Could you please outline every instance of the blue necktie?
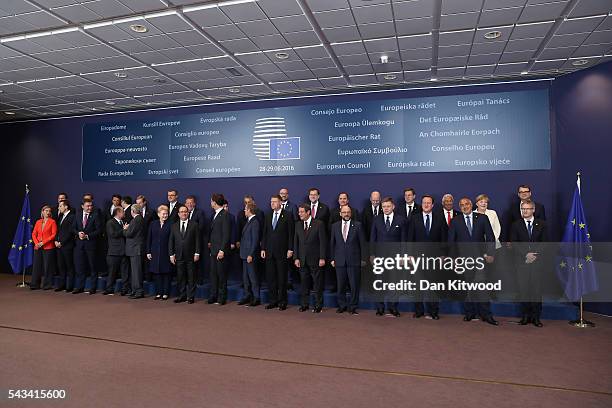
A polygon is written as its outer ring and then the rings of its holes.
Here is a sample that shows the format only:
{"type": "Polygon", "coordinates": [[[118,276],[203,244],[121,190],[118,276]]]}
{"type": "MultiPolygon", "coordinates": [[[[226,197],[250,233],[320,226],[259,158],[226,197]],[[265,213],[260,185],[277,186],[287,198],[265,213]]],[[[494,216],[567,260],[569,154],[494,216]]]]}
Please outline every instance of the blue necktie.
{"type": "Polygon", "coordinates": [[[274,231],[275,229],[277,224],[278,218],[278,213],[276,212],[275,211],[274,216],[272,222],[272,226],[274,231]]]}
{"type": "Polygon", "coordinates": [[[430,230],[430,216],[428,213],[426,216],[425,227],[426,231],[426,235],[429,236],[430,230]]]}
{"type": "Polygon", "coordinates": [[[468,229],[469,234],[471,237],[472,233],[472,229],[471,216],[469,215],[467,216],[466,217],[466,225],[468,229]]]}
{"type": "Polygon", "coordinates": [[[531,221],[527,221],[528,226],[527,226],[530,240],[532,237],[532,226],[531,221]]]}
{"type": "Polygon", "coordinates": [[[389,231],[391,226],[390,220],[388,214],[386,217],[385,227],[386,225],[386,230],[389,231]]]}

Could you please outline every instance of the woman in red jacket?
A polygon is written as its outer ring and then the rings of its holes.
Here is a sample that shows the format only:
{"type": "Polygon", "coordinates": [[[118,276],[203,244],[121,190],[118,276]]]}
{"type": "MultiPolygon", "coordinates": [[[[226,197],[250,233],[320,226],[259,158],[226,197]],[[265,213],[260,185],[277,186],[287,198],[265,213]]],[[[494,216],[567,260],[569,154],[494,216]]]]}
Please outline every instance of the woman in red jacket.
{"type": "Polygon", "coordinates": [[[40,289],[41,278],[44,274],[43,289],[46,290],[52,289],[56,263],[54,242],[57,234],[57,225],[55,220],[51,217],[52,211],[50,206],[44,205],[41,211],[41,219],[37,220],[32,233],[32,238],[34,246],[34,255],[32,277],[30,287],[33,290],[40,289]]]}

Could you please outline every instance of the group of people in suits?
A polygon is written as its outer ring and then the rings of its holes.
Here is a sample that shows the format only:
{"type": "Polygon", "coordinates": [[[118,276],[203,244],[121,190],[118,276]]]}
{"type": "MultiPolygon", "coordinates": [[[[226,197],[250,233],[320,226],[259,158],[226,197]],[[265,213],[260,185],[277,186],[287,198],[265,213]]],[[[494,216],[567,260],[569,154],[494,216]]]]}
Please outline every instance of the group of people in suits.
{"type": "MultiPolygon", "coordinates": [[[[144,298],[143,280],[155,281],[155,299],[168,300],[171,278],[176,273],[178,295],[174,302],[194,303],[199,265],[205,255],[209,258],[210,284],[209,304],[226,305],[229,258],[235,250],[242,264],[243,295],[238,304],[254,307],[261,304],[261,288],[264,275],[269,293],[268,309],[286,310],[287,306],[288,279],[293,269],[300,274],[300,311],[322,312],[325,275],[333,277],[338,306],[336,312],[358,314],[361,277],[374,257],[394,256],[399,248],[395,244],[410,243],[430,257],[445,257],[450,243],[471,243],[475,245],[458,246],[461,256],[483,256],[487,264],[493,264],[502,232],[506,230],[505,241],[516,243],[515,258],[521,291],[529,294],[533,302],[523,302],[521,324],[533,324],[540,328],[541,301],[537,301],[541,290],[538,269],[542,243],[547,241],[544,206],[532,201],[530,186],[520,185],[517,192],[519,200],[509,211],[509,226],[503,229],[495,211],[488,208],[489,198],[483,194],[475,198],[475,205],[469,197],[459,199],[459,211],[455,210],[453,195],[445,194],[438,209],[433,196],[425,194],[417,204],[415,189],[406,188],[400,204],[374,190],[370,195],[369,202],[360,212],[350,204],[348,192],[337,194],[338,207],[331,209],[320,201],[320,189],[310,188],[306,202],[298,206],[291,202],[286,187],[271,197],[268,212],[258,208],[252,196],[244,196],[243,206],[236,216],[229,212],[227,199],[217,192],[210,197],[211,214],[208,218],[197,208],[195,196],[187,196],[184,204],[179,202],[177,190],[168,190],[168,202],[150,210],[145,196],[139,195],[133,204],[131,197],[114,195],[109,208],[102,210],[94,206],[92,194],[84,194],[80,210],[72,209],[65,193],[58,194],[58,207],[43,206],[32,236],[36,251],[31,289],[41,288],[50,290],[55,271],[59,270],[59,284],[55,291],[67,290],[75,294],[84,292],[85,278],[92,277],[89,295],[97,292],[96,256],[103,240],[108,274],[103,294],[114,294],[117,277],[122,277],[120,294],[135,299],[144,298]]],[[[493,325],[499,324],[492,315],[488,297],[478,298],[468,294],[464,304],[464,320],[468,321],[478,318],[493,325]]],[[[416,295],[414,317],[419,318],[427,314],[434,320],[439,319],[439,297],[433,290],[416,295]]],[[[400,316],[396,297],[390,296],[377,304],[376,315],[400,316]]],[[[485,280],[486,270],[467,276],[472,282],[485,280]]],[[[434,279],[434,271],[424,270],[424,276],[434,279]]]]}

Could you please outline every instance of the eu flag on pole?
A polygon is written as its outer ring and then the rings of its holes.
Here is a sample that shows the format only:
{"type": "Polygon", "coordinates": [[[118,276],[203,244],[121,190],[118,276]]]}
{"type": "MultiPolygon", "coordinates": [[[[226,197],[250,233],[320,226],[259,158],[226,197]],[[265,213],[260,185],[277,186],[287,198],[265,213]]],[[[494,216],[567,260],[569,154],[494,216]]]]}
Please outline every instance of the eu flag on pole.
{"type": "Polygon", "coordinates": [[[270,139],[270,160],[279,160],[300,159],[300,137],[288,137],[284,138],[274,138],[270,139]]]}
{"type": "Polygon", "coordinates": [[[26,192],[19,221],[9,253],[8,260],[15,274],[22,273],[24,269],[32,265],[33,261],[33,252],[32,231],[33,227],[31,223],[30,213],[29,190],[26,184],[26,192]]]}
{"type": "Polygon", "coordinates": [[[598,290],[598,284],[596,271],[592,256],[592,248],[588,231],[586,218],[584,212],[580,194],[580,178],[578,174],[577,186],[574,192],[572,205],[565,228],[561,246],[560,256],[557,265],[557,273],[563,285],[567,298],[571,301],[578,301],[583,296],[588,293],[598,290]]]}

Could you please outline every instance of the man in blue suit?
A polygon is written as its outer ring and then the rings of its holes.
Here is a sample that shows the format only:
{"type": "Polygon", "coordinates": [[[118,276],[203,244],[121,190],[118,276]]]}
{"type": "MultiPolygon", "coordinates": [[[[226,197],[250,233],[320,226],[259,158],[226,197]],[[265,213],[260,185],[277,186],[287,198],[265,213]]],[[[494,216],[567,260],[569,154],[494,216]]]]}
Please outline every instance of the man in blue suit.
{"type": "Polygon", "coordinates": [[[84,292],[85,282],[88,275],[92,278],[92,282],[89,294],[96,294],[98,275],[96,269],[96,251],[98,238],[101,236],[104,230],[103,221],[100,212],[95,209],[91,200],[84,200],[82,204],[82,208],[76,215],[74,226],[74,233],[76,237],[75,249],[74,253],[77,275],[81,281],[79,287],[75,287],[72,293],[76,294],[84,292]]]}
{"type": "Polygon", "coordinates": [[[239,253],[242,261],[243,273],[244,296],[238,303],[238,305],[247,305],[253,307],[260,305],[260,285],[256,267],[257,253],[259,249],[260,223],[255,215],[257,208],[254,202],[250,201],[245,206],[244,211],[246,222],[242,230],[239,253]]]}
{"type": "MultiPolygon", "coordinates": [[[[382,206],[383,216],[375,218],[372,227],[370,239],[370,244],[371,262],[374,256],[381,257],[394,257],[399,253],[401,246],[401,242],[405,241],[407,236],[407,219],[404,217],[394,212],[395,206],[392,197],[385,197],[382,201],[381,208],[382,206]]],[[[387,315],[396,317],[400,316],[397,306],[397,301],[387,301],[386,304],[387,315]]],[[[377,308],[376,315],[381,316],[385,313],[385,302],[377,302],[377,308]]],[[[392,300],[396,295],[391,295],[392,300]]]]}
{"type": "MultiPolygon", "coordinates": [[[[445,248],[448,236],[448,227],[441,213],[433,211],[434,205],[434,198],[430,195],[423,195],[421,199],[421,212],[413,215],[410,220],[408,229],[407,240],[412,249],[411,253],[417,256],[423,254],[428,257],[442,257],[445,253],[445,248]]],[[[435,291],[430,291],[426,293],[417,292],[414,317],[417,318],[424,316],[426,306],[432,319],[439,320],[439,297],[435,291]]],[[[436,281],[440,274],[433,270],[424,269],[422,278],[432,281],[436,281]]]]}
{"type": "MultiPolygon", "coordinates": [[[[483,257],[487,265],[494,261],[495,239],[491,225],[487,216],[476,212],[472,212],[472,201],[464,196],[459,202],[461,214],[453,218],[450,225],[448,239],[449,245],[456,244],[450,248],[453,254],[462,257],[478,258],[483,257]]],[[[465,313],[464,321],[471,321],[479,316],[484,321],[493,325],[499,325],[491,314],[489,297],[485,294],[478,295],[468,292],[464,304],[465,313]]],[[[486,281],[486,269],[466,272],[463,277],[465,281],[480,282],[486,281]]]]}
{"type": "Polygon", "coordinates": [[[339,212],[341,220],[334,223],[331,228],[330,247],[330,256],[332,266],[336,268],[337,284],[337,299],[338,307],[336,313],[342,313],[348,310],[349,314],[358,314],[357,309],[359,301],[360,279],[361,267],[365,265],[365,261],[367,256],[367,246],[363,229],[360,222],[352,220],[352,211],[350,206],[346,205],[341,207],[339,212]],[[346,293],[347,286],[350,286],[350,301],[347,306],[346,293]]]}

